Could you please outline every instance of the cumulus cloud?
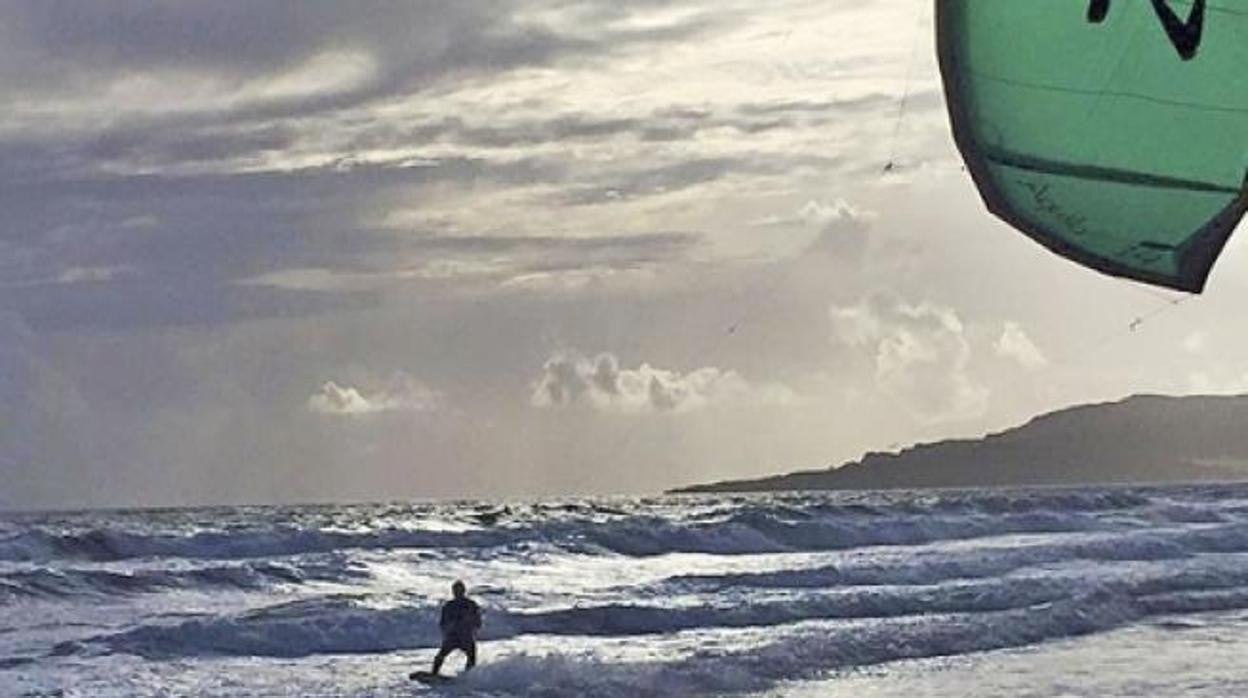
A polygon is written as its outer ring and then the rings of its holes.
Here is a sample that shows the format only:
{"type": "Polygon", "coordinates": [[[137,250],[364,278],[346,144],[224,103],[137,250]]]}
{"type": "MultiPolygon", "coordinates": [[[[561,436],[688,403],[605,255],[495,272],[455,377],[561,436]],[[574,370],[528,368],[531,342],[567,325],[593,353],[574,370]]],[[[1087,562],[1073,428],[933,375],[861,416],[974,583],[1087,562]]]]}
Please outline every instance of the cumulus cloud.
{"type": "Polygon", "coordinates": [[[1049,362],[1047,358],[1018,324],[1013,322],[1006,322],[1001,334],[994,344],[994,349],[997,355],[1014,360],[1028,370],[1036,370],[1047,366],[1049,362]]]}
{"type": "Polygon", "coordinates": [[[437,409],[441,403],[441,395],[407,374],[401,372],[395,374],[386,383],[372,388],[340,384],[332,380],[327,382],[307,400],[307,407],[310,411],[324,415],[356,417],[392,412],[425,412],[437,409]]]}
{"type": "Polygon", "coordinates": [[[816,201],[812,200],[803,205],[797,214],[800,220],[824,226],[835,226],[847,228],[861,228],[869,224],[875,217],[873,213],[858,208],[843,200],[838,200],[831,202],[816,201]]]}
{"type": "Polygon", "coordinates": [[[878,389],[900,401],[920,420],[936,422],[979,417],[987,410],[989,391],[973,379],[968,371],[972,350],[963,323],[954,309],[927,302],[911,304],[895,298],[875,297],[849,307],[834,307],[830,310],[837,342],[869,352],[875,366],[874,381],[878,389]]]}
{"type": "Polygon", "coordinates": [[[771,215],[754,220],[751,224],[757,227],[789,226],[798,225],[817,226],[824,230],[860,230],[869,227],[876,217],[874,213],[859,208],[843,200],[828,201],[810,200],[790,215],[771,215]]]}
{"type": "Polygon", "coordinates": [[[798,400],[792,390],[780,384],[752,384],[734,371],[705,366],[687,373],[656,368],[644,363],[635,369],[622,368],[617,357],[607,352],[592,358],[576,353],[559,353],[546,361],[542,375],[534,384],[531,404],[540,408],[586,406],[599,411],[629,414],[686,413],[717,406],[790,404],[798,400]]]}
{"type": "Polygon", "coordinates": [[[809,201],[799,212],[799,218],[818,227],[819,235],[809,247],[808,252],[824,255],[835,260],[853,263],[860,262],[866,253],[869,241],[868,232],[875,218],[873,213],[859,209],[844,201],[839,200],[831,203],[809,201]]]}

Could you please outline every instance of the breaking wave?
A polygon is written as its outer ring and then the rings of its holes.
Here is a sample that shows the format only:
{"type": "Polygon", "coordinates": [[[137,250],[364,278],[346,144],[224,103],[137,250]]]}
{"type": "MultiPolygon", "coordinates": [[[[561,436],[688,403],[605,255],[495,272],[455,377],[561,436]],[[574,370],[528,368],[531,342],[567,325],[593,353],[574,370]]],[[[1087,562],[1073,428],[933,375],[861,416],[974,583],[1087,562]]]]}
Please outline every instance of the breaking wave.
{"type": "Polygon", "coordinates": [[[153,667],[178,667],[213,661],[282,662],[393,653],[427,658],[438,643],[436,616],[448,577],[465,576],[484,607],[489,660],[459,683],[470,692],[553,695],[676,695],[752,691],[838,669],[911,658],[966,654],[1079,636],[1143,621],[1180,628],[1199,612],[1248,611],[1248,486],[1222,486],[700,497],[497,504],[399,505],[23,515],[0,518],[0,612],[16,620],[0,629],[0,672],[58,677],[66,661],[77,667],[105,666],[127,656],[153,667]],[[621,646],[649,648],[639,656],[619,654],[621,646]]]}
{"type": "MultiPolygon", "coordinates": [[[[165,526],[129,520],[102,526],[90,520],[40,522],[0,539],[0,561],[46,562],[59,560],[116,561],[153,558],[230,559],[268,558],[339,551],[411,549],[459,552],[531,544],[550,545],[569,552],[651,556],[677,552],[740,555],[792,551],[838,550],[865,546],[904,545],[1015,534],[1116,530],[1133,525],[1212,523],[1242,519],[1243,511],[1152,499],[1145,491],[1111,490],[1084,492],[1058,490],[1042,492],[903,494],[858,495],[855,503],[839,501],[853,496],[732,497],[723,502],[709,498],[680,498],[619,502],[611,506],[535,505],[487,510],[407,511],[414,520],[455,520],[456,527],[374,526],[347,531],[337,525],[344,519],[370,520],[370,509],[361,507],[351,515],[307,516],[263,526],[222,529],[213,526],[211,518],[165,526]]],[[[403,517],[387,508],[387,523],[403,517]]],[[[121,517],[142,520],[142,512],[121,517]]]]}

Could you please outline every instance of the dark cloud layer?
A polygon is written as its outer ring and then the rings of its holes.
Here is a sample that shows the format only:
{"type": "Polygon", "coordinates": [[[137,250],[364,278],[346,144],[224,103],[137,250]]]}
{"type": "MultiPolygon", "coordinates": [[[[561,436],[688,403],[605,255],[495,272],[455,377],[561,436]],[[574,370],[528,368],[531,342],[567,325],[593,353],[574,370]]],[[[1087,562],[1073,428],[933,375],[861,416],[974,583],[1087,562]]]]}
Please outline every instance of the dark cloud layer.
{"type": "Polygon", "coordinates": [[[187,70],[241,81],[291,68],[323,51],[360,49],[375,55],[380,69],[370,84],[355,95],[356,99],[406,85],[427,84],[456,71],[479,69],[491,71],[550,59],[563,51],[582,44],[515,20],[515,5],[495,0],[432,1],[402,2],[380,0],[348,4],[283,1],[259,3],[119,2],[98,5],[56,1],[6,3],[3,20],[9,28],[10,77],[33,71],[42,81],[17,85],[35,90],[79,85],[82,78],[105,79],[128,71],[187,70]]]}
{"type": "MultiPolygon", "coordinates": [[[[487,160],[467,154],[364,164],[354,162],[353,147],[408,148],[450,140],[461,146],[515,146],[598,138],[646,129],[638,120],[564,116],[528,124],[472,124],[457,118],[424,126],[392,125],[366,111],[375,101],[400,99],[433,87],[561,61],[598,61],[638,45],[680,41],[709,27],[705,15],[658,27],[616,26],[568,33],[530,18],[542,5],[489,0],[339,3],[273,2],[260,3],[122,2],[99,5],[52,1],[6,3],[0,12],[0,107],[42,108],[54,121],[22,120],[17,128],[0,129],[0,283],[19,289],[3,305],[20,311],[39,327],[118,327],[211,322],[357,306],[363,299],[240,285],[236,281],[284,270],[306,268],[378,272],[409,267],[425,254],[518,254],[530,259],[538,248],[555,248],[553,265],[618,263],[654,258],[619,252],[630,245],[594,229],[585,235],[607,235],[600,243],[468,234],[439,239],[376,230],[360,219],[377,216],[375,201],[390,192],[409,200],[421,188],[520,185],[565,181],[570,175],[558,159],[507,156],[487,160]],[[349,84],[318,90],[246,97],[250,85],[295,74],[325,56],[365,56],[368,70],[349,84]],[[134,103],[104,96],[111,83],[134,79],[203,85],[209,98],[182,104],[138,91],[134,103]],[[322,149],[313,118],[329,129],[353,121],[346,149],[322,149]],[[282,164],[303,151],[327,164],[282,164]]],[[[671,252],[674,240],[659,235],[654,243],[671,252]]]]}
{"type": "MultiPolygon", "coordinates": [[[[151,297],[153,303],[173,292],[190,305],[191,314],[228,318],[227,312],[209,308],[223,297],[263,293],[256,289],[224,289],[230,282],[290,267],[364,268],[375,266],[377,258],[400,251],[400,239],[361,227],[351,218],[359,201],[389,187],[417,187],[441,182],[531,176],[535,169],[524,164],[499,165],[487,170],[481,162],[457,160],[414,167],[315,168],[299,171],[166,177],[157,175],[85,177],[28,181],[16,174],[0,171],[0,206],[6,213],[0,240],[26,251],[20,260],[8,253],[9,273],[0,281],[19,282],[54,279],[75,268],[122,268],[147,279],[150,287],[168,289],[151,297]],[[195,293],[210,293],[195,303],[195,293]]],[[[79,286],[24,289],[24,304],[47,307],[42,299],[53,292],[59,300],[75,293],[95,294],[79,286]]],[[[141,302],[146,294],[125,291],[121,294],[141,302]]],[[[257,297],[254,308],[269,307],[268,301],[257,297]]],[[[139,302],[135,315],[148,303],[139,302]]]]}
{"type": "Polygon", "coordinates": [[[31,327],[41,331],[88,330],[123,331],[174,326],[215,325],[263,318],[287,318],[336,311],[357,310],[376,306],[377,296],[367,292],[330,292],[230,285],[211,282],[189,283],[184,279],[173,277],[70,283],[47,283],[25,286],[0,298],[0,309],[19,313],[31,327]]]}
{"type": "MultiPolygon", "coordinates": [[[[688,480],[689,467],[756,467],[824,451],[820,438],[862,440],[859,415],[810,411],[801,430],[789,411],[844,378],[829,367],[828,298],[850,308],[888,240],[863,211],[881,208],[843,175],[864,168],[897,111],[884,53],[906,49],[886,29],[896,3],[802,0],[769,5],[719,1],[408,0],[219,2],[18,0],[0,4],[0,477],[0,506],[487,495],[658,487],[688,480]],[[564,346],[600,348],[609,359],[554,359],[564,346]],[[616,424],[623,418],[638,432],[631,448],[616,424]]],[[[908,104],[933,113],[938,93],[919,89],[908,104]]],[[[910,365],[895,382],[927,385],[910,365]]]]}
{"type": "Polygon", "coordinates": [[[0,26],[6,26],[0,57],[0,85],[13,98],[66,98],[136,73],[184,72],[188,80],[210,78],[241,89],[251,81],[292,73],[318,56],[365,56],[372,69],[361,81],[328,92],[270,97],[241,103],[225,100],[155,119],[157,123],[174,121],[185,128],[281,118],[301,118],[331,110],[346,109],[468,77],[499,74],[526,66],[548,65],[565,59],[598,60],[627,47],[684,40],[709,26],[705,19],[692,20],[675,26],[618,29],[593,35],[561,33],[525,18],[523,10],[541,7],[491,0],[462,0],[455,2],[373,0],[348,4],[283,1],[259,3],[117,2],[99,5],[56,1],[7,3],[0,10],[0,26]]]}

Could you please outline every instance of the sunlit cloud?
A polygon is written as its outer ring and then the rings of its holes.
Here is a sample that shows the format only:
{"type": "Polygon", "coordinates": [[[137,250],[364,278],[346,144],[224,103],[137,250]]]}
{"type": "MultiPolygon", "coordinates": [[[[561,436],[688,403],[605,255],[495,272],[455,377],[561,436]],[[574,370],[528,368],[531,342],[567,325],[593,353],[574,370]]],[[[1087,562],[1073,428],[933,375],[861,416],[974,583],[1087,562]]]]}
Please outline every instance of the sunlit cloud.
{"type": "Polygon", "coordinates": [[[584,406],[599,411],[626,414],[680,414],[716,407],[772,405],[790,405],[797,402],[797,395],[788,387],[778,384],[751,384],[734,371],[705,366],[686,373],[652,367],[644,363],[634,369],[622,368],[614,354],[605,353],[592,358],[576,353],[561,353],[547,360],[541,376],[534,384],[531,402],[535,407],[546,408],[584,406]]]}
{"type": "Polygon", "coordinates": [[[330,416],[361,417],[390,412],[425,412],[438,409],[442,403],[441,395],[405,373],[395,373],[386,383],[372,389],[340,384],[334,381],[328,381],[306,401],[307,408],[314,413],[330,416]]]}
{"type": "Polygon", "coordinates": [[[928,302],[914,304],[885,296],[869,298],[853,306],[833,307],[830,312],[836,341],[868,353],[875,365],[874,380],[878,389],[892,396],[921,420],[935,422],[970,419],[982,415],[987,408],[990,390],[972,377],[968,370],[973,350],[956,310],[928,302]]]}
{"type": "Polygon", "coordinates": [[[994,349],[999,356],[1010,358],[1029,370],[1041,369],[1049,364],[1048,360],[1040,350],[1032,341],[1019,324],[1014,322],[1007,322],[1004,326],[1001,334],[994,344],[994,349]]]}

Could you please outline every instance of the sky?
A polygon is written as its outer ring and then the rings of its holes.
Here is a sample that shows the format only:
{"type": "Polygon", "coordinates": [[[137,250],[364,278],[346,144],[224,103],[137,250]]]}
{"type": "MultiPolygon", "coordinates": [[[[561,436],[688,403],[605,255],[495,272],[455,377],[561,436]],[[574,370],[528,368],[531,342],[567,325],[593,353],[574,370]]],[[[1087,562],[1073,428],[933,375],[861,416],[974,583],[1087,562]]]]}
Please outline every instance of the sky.
{"type": "Polygon", "coordinates": [[[0,509],[651,493],[683,484],[836,465],[871,451],[1001,430],[1058,407],[1143,393],[1229,393],[1248,387],[1248,336],[1240,300],[1248,296],[1248,242],[1233,238],[1199,299],[1099,275],[1054,256],[986,213],[951,143],[932,41],[932,4],[926,0],[428,1],[334,3],[15,0],[0,8],[0,509]]]}

